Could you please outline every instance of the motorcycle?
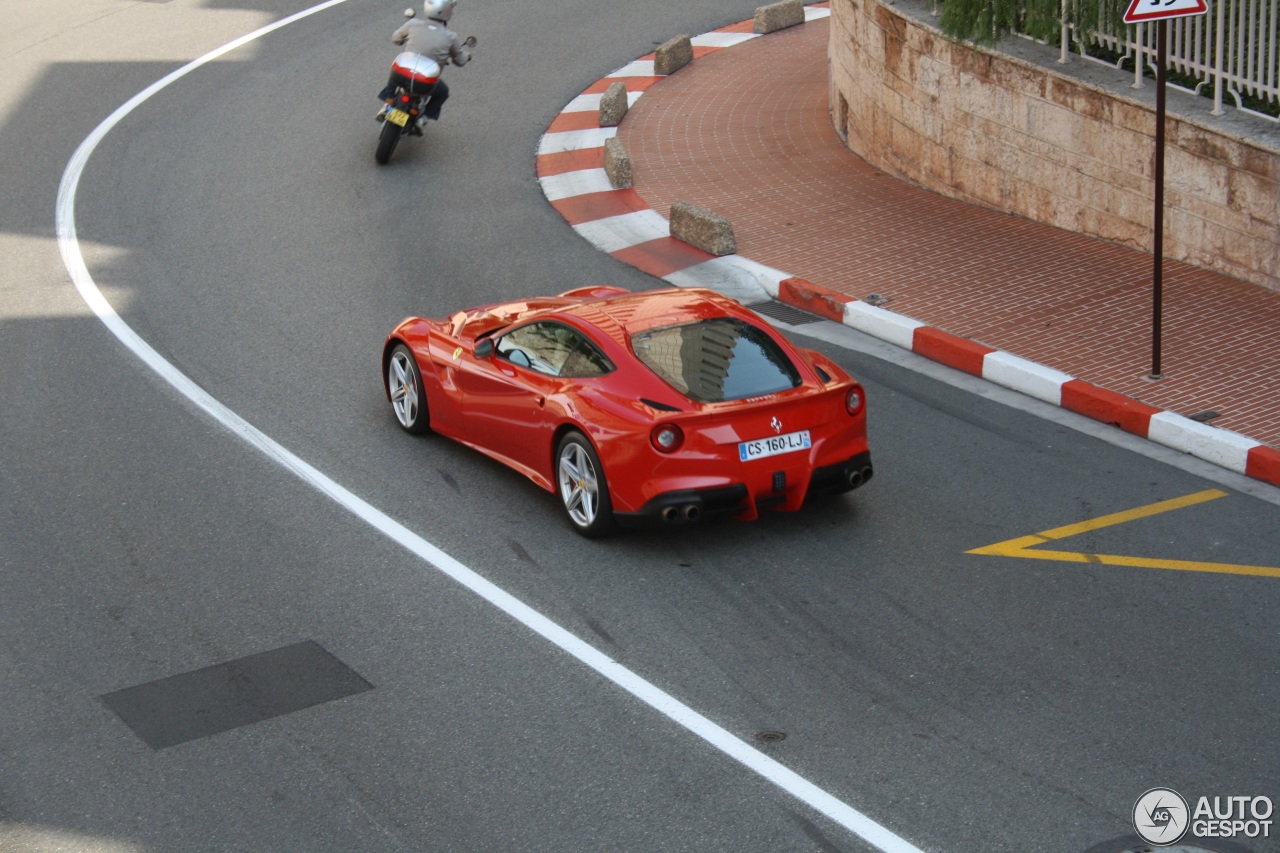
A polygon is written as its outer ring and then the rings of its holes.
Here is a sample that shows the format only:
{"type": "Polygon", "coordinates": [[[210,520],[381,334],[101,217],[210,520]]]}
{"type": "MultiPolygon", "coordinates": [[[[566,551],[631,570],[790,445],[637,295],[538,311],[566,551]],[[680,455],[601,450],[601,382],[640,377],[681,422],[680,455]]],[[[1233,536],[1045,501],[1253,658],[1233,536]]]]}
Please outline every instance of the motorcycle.
{"type": "MultiPolygon", "coordinates": [[[[392,76],[394,84],[394,93],[376,119],[382,124],[374,157],[380,165],[388,163],[397,145],[402,138],[422,135],[420,118],[426,103],[439,81],[442,69],[439,63],[426,56],[408,50],[399,54],[392,64],[392,76]]],[[[469,50],[478,42],[473,35],[461,42],[469,50]]],[[[415,13],[414,9],[406,9],[405,18],[413,18],[415,13]]]]}

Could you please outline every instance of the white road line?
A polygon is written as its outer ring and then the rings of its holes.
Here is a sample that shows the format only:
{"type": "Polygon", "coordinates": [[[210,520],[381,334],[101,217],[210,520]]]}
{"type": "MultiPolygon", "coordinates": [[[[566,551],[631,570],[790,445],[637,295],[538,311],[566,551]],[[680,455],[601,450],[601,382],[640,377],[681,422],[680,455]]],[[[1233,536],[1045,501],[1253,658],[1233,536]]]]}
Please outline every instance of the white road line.
{"type": "MultiPolygon", "coordinates": [[[[603,93],[579,95],[568,103],[561,111],[562,113],[579,112],[598,112],[603,93]]],[[[633,106],[645,92],[642,91],[627,91],[628,107],[633,106]]]]}
{"type": "Polygon", "coordinates": [[[655,64],[654,60],[635,60],[607,75],[608,78],[641,77],[649,77],[660,76],[655,74],[655,64]]]}
{"type": "Polygon", "coordinates": [[[598,219],[572,226],[574,231],[604,253],[611,253],[643,243],[669,236],[669,223],[652,208],[614,216],[598,219]]]}
{"type": "Polygon", "coordinates": [[[536,153],[540,155],[560,153],[590,148],[598,148],[604,146],[607,139],[617,135],[617,127],[604,127],[581,130],[547,133],[542,136],[536,153]]]}
{"type": "Polygon", "coordinates": [[[604,168],[596,168],[569,172],[549,176],[539,180],[546,197],[550,202],[581,195],[615,190],[604,168]]]}
{"type": "Polygon", "coordinates": [[[982,373],[984,378],[1057,406],[1062,404],[1062,386],[1074,377],[1057,370],[1002,351],[998,351],[984,355],[982,373]]]}
{"type": "Polygon", "coordinates": [[[705,47],[724,48],[734,46],[759,37],[756,33],[735,33],[711,32],[691,38],[691,45],[697,47],[705,47]]]}
{"type": "Polygon", "coordinates": [[[213,397],[163,357],[122,320],[102,294],[87,269],[76,235],[75,204],[79,181],[94,150],[118,123],[154,94],[208,62],[288,24],[346,1],[330,0],[252,32],[176,70],[126,102],[99,125],[78,147],[64,172],[58,194],[55,219],[60,251],[65,265],[79,294],[114,336],[175,389],[240,438],[398,544],[651,707],[775,785],[886,853],[923,853],[918,848],[756,749],[501,589],[304,461],[213,397]]]}

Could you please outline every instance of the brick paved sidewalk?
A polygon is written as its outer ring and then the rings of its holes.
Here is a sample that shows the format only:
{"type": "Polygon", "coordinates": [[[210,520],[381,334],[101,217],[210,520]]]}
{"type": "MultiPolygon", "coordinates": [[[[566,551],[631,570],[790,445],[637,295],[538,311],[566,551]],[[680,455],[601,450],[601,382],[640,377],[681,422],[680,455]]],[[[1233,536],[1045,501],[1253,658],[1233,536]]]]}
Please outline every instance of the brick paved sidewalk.
{"type": "Polygon", "coordinates": [[[835,135],[827,106],[827,20],[818,20],[731,48],[712,52],[651,87],[628,114],[618,133],[635,167],[635,190],[646,204],[666,216],[674,200],[692,201],[732,220],[740,255],[859,299],[880,295],[886,308],[1160,408],[1188,416],[1210,411],[1221,413],[1211,423],[1280,448],[1280,292],[1167,260],[1164,269],[1163,380],[1151,381],[1151,257],[1147,254],[941,197],[875,171],[846,149],[835,135]]]}

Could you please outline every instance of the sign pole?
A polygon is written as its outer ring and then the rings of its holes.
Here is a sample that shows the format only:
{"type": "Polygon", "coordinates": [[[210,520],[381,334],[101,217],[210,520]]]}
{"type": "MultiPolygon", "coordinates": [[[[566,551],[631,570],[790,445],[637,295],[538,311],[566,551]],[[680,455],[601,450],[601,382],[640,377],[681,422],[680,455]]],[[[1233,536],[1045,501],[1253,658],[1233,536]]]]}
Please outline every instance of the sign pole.
{"type": "MultiPolygon", "coordinates": [[[[1167,22],[1169,18],[1205,14],[1207,10],[1207,0],[1131,0],[1122,20],[1127,24],[1140,24],[1152,21],[1157,21],[1157,75],[1154,178],[1152,355],[1151,380],[1162,379],[1162,337],[1164,194],[1165,172],[1166,76],[1168,45],[1167,22]]],[[[1143,61],[1139,51],[1136,62],[1143,61]]]]}
{"type": "Polygon", "coordinates": [[[1153,299],[1152,328],[1152,366],[1150,379],[1162,379],[1162,316],[1163,284],[1162,280],[1163,262],[1165,134],[1166,101],[1165,96],[1167,53],[1167,19],[1161,18],[1158,22],[1156,117],[1154,180],[1153,299]]]}

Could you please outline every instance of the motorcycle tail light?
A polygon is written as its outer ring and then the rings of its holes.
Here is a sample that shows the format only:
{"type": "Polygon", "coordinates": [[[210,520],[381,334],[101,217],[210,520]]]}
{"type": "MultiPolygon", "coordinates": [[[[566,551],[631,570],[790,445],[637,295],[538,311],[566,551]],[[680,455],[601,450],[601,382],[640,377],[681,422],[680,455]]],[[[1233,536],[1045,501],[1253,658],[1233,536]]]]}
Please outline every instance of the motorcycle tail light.
{"type": "Polygon", "coordinates": [[[851,415],[857,415],[862,409],[865,403],[865,399],[862,388],[856,385],[847,392],[845,403],[847,412],[851,415]]]}
{"type": "Polygon", "coordinates": [[[402,95],[400,99],[401,103],[408,104],[410,101],[410,97],[406,94],[407,95],[402,95]]]}
{"type": "Polygon", "coordinates": [[[681,429],[673,424],[663,424],[654,428],[651,433],[651,442],[658,451],[666,453],[673,452],[679,448],[683,441],[683,434],[681,429]]]}

